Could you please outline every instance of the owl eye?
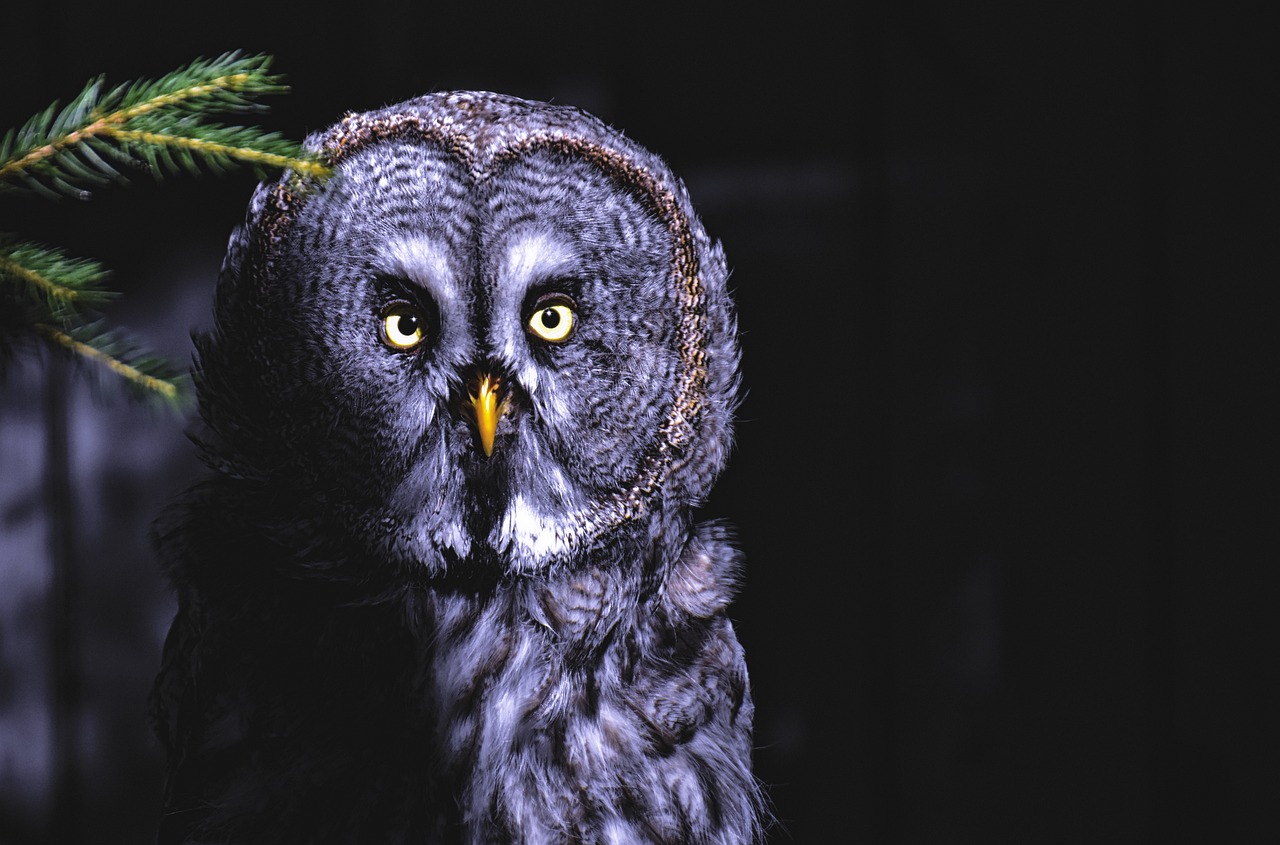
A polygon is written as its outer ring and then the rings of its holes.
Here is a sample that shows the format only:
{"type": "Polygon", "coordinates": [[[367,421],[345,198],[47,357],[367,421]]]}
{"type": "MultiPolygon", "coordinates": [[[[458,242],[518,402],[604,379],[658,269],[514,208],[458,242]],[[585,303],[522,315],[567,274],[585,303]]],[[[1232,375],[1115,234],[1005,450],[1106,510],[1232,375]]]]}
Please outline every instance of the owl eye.
{"type": "Polygon", "coordinates": [[[394,302],[384,309],[380,326],[380,336],[383,343],[392,349],[406,351],[415,348],[425,339],[425,330],[426,322],[423,314],[417,307],[405,302],[394,302]]]}
{"type": "Polygon", "coordinates": [[[547,342],[558,343],[567,340],[575,328],[576,316],[572,301],[562,296],[548,296],[538,300],[526,324],[529,333],[547,342]]]}

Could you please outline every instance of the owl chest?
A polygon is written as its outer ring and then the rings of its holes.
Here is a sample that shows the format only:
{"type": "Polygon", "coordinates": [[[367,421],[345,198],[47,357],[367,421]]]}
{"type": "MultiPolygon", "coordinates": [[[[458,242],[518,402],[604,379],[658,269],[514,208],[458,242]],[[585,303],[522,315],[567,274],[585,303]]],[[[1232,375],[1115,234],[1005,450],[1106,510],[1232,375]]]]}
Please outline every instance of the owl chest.
{"type": "Polygon", "coordinates": [[[621,737],[638,729],[636,713],[620,708],[627,685],[609,648],[593,654],[583,642],[569,642],[532,622],[484,624],[493,620],[482,620],[463,635],[454,630],[438,640],[448,644],[435,652],[431,677],[436,708],[439,745],[454,774],[462,781],[484,781],[514,764],[530,773],[556,771],[569,778],[605,768],[628,751],[621,737]]]}
{"type": "MultiPolygon", "coordinates": [[[[618,779],[648,758],[649,740],[643,719],[630,702],[633,687],[627,666],[627,649],[619,642],[596,643],[593,649],[581,641],[567,642],[561,634],[527,618],[522,621],[483,615],[464,631],[443,630],[433,662],[432,684],[437,705],[437,745],[442,754],[443,777],[462,815],[458,822],[482,841],[506,841],[507,831],[546,831],[554,842],[571,830],[588,830],[620,795],[618,779]]],[[[536,837],[512,841],[540,841],[536,837]]]]}

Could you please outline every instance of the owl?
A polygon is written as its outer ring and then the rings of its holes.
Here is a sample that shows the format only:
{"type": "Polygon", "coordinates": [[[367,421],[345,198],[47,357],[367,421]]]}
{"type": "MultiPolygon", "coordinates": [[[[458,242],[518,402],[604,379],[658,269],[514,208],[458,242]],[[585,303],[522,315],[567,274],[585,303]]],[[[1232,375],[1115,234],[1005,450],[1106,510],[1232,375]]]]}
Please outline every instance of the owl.
{"type": "Polygon", "coordinates": [[[199,419],[191,433],[211,471],[157,520],[156,545],[178,602],[152,695],[152,717],[168,762],[158,840],[163,843],[751,843],[761,839],[766,801],[751,766],[753,706],[743,652],[726,613],[740,577],[741,561],[730,525],[693,518],[730,453],[740,358],[724,254],[704,231],[683,185],[661,159],[583,110],[484,92],[450,92],[348,116],[306,142],[332,169],[325,180],[290,173],[258,187],[229,247],[216,288],[213,329],[195,339],[199,419]]]}

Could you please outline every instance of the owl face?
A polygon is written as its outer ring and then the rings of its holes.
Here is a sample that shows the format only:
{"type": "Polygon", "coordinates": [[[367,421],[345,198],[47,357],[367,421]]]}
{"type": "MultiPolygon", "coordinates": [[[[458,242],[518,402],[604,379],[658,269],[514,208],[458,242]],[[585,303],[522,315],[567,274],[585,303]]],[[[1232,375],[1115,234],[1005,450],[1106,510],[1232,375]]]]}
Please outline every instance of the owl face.
{"type": "Polygon", "coordinates": [[[217,423],[218,382],[241,400],[234,417],[258,420],[222,437],[245,440],[230,451],[258,456],[253,471],[324,501],[326,512],[383,554],[435,570],[466,559],[516,573],[543,570],[624,529],[641,527],[701,497],[723,464],[736,385],[737,351],[722,259],[703,234],[679,184],[660,161],[581,112],[488,94],[429,98],[353,117],[311,142],[335,163],[335,173],[321,185],[263,185],[220,284],[218,335],[205,351],[206,419],[217,423]],[[242,344],[229,327],[256,326],[242,344]]]}

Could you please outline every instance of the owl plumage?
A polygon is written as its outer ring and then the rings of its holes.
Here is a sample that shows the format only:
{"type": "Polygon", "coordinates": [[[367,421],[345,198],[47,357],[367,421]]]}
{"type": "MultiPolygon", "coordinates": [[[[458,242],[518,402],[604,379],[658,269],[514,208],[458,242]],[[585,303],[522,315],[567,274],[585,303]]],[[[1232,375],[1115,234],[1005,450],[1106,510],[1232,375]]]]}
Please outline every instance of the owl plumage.
{"type": "Polygon", "coordinates": [[[751,770],[752,702],[743,654],[726,614],[742,565],[728,526],[692,517],[728,458],[738,387],[739,352],[724,255],[708,238],[681,183],[661,159],[579,109],[479,92],[432,95],[346,118],[307,142],[334,170],[323,182],[287,174],[258,188],[229,248],[217,288],[214,330],[198,339],[199,443],[213,472],[160,519],[156,537],[179,602],[152,697],[155,725],[169,759],[160,842],[750,843],[761,837],[762,795],[751,770]]]}

